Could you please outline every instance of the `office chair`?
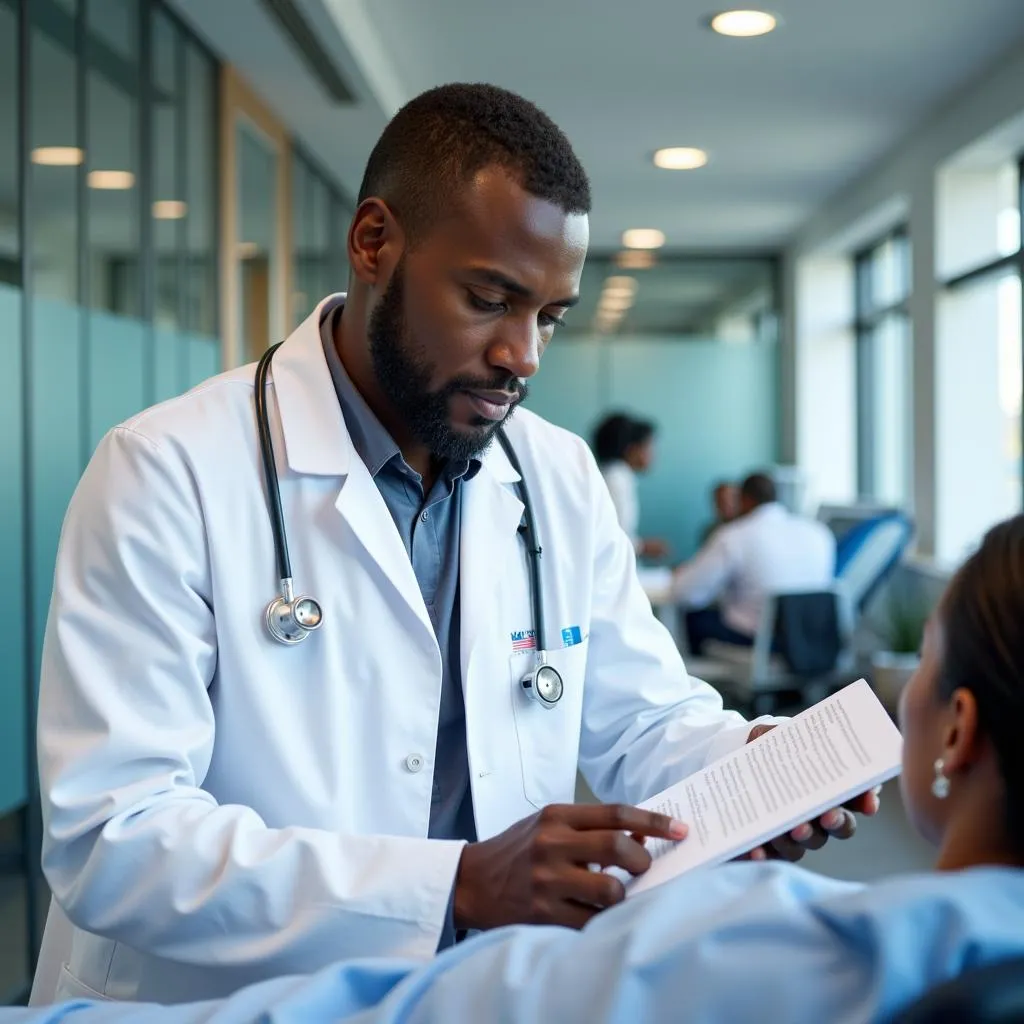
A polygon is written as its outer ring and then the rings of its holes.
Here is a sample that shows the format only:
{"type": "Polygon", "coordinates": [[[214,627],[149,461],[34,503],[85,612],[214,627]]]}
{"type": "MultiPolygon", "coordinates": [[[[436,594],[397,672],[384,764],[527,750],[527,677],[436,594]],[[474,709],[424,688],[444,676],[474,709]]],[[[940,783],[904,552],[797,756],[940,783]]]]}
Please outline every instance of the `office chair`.
{"type": "Polygon", "coordinates": [[[772,595],[766,600],[753,646],[749,647],[713,640],[706,642],[703,656],[686,658],[687,671],[727,692],[756,716],[768,712],[776,696],[781,692],[795,690],[809,697],[811,691],[829,687],[836,676],[853,668],[851,606],[844,588],[838,584],[834,588],[809,592],[785,592],[772,595]]]}
{"type": "Polygon", "coordinates": [[[865,520],[855,525],[837,541],[835,576],[843,585],[855,616],[863,611],[871,598],[896,567],[913,538],[913,524],[907,516],[900,512],[888,512],[865,520]]]}
{"type": "Polygon", "coordinates": [[[891,1024],[1022,1024],[1024,1020],[1024,958],[1015,958],[1001,963],[966,970],[963,974],[936,987],[897,1015],[891,1024]]]}

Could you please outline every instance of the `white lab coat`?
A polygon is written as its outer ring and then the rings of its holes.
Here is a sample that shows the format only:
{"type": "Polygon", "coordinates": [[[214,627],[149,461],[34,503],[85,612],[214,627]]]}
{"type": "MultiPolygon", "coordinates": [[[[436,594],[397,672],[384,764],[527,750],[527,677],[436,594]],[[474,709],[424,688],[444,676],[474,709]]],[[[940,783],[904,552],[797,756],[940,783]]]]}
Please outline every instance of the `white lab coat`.
{"type": "MultiPolygon", "coordinates": [[[[427,839],[442,659],[409,559],[375,483],[350,442],[322,350],[317,309],[275,355],[269,401],[296,588],[323,603],[324,626],[299,647],[279,646],[263,630],[263,612],[278,583],[253,417],[253,367],[233,370],[133,418],[103,438],[73,498],[63,531],[43,654],[38,735],[44,829],[43,868],[55,896],[33,1001],[88,995],[169,1002],[217,997],[274,974],[306,973],[354,955],[432,956],[439,938],[463,844],[427,839]]],[[[583,441],[521,409],[507,427],[531,490],[542,546],[546,624],[553,648],[576,625],[583,642],[551,651],[566,693],[554,711],[530,704],[516,685],[529,654],[512,654],[512,633],[533,628],[516,472],[496,444],[464,491],[460,558],[462,667],[469,763],[478,836],[487,839],[550,802],[572,802],[577,763],[601,798],[637,802],[744,742],[750,727],[705,684],[690,677],[636,581],[634,556],[583,441]]]]}
{"type": "Polygon", "coordinates": [[[692,561],[678,571],[674,583],[675,598],[683,605],[703,607],[719,601],[724,622],[733,629],[750,636],[756,635],[766,597],[786,591],[824,589],[833,581],[835,570],[835,537],[823,523],[791,514],[782,504],[773,502],[760,506],[745,516],[719,527],[692,561]]]}

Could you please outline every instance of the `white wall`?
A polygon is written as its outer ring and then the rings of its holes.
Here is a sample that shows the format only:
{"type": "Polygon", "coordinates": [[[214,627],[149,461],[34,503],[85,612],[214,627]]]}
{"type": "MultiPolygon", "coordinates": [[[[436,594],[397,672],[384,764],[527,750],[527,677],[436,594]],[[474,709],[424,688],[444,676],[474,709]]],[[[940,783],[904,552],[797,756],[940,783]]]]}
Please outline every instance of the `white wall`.
{"type": "MultiPolygon", "coordinates": [[[[913,245],[911,315],[913,330],[914,393],[913,398],[913,430],[914,450],[913,501],[919,534],[919,548],[924,554],[936,551],[935,490],[936,309],[939,291],[936,285],[936,173],[940,165],[969,144],[1001,128],[997,142],[1010,153],[1024,142],[1024,133],[1015,138],[1005,130],[1009,122],[1019,131],[1019,116],[1024,106],[1024,52],[1021,48],[964,91],[944,103],[927,122],[873,170],[825,206],[802,229],[785,255],[785,308],[795,312],[786,321],[783,340],[783,398],[798,390],[803,373],[799,364],[807,345],[799,291],[801,274],[824,256],[849,251],[897,222],[896,210],[905,215],[913,245]]],[[[814,434],[814,424],[808,420],[815,406],[798,397],[795,418],[783,420],[783,457],[796,459],[810,451],[806,437],[814,434]]]]}

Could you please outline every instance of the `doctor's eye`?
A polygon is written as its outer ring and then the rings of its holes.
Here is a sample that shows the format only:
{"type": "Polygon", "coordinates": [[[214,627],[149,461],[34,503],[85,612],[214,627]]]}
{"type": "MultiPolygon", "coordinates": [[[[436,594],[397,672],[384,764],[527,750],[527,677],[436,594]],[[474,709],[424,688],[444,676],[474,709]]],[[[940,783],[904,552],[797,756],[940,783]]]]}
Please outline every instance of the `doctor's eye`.
{"type": "Polygon", "coordinates": [[[566,325],[565,321],[561,318],[542,311],[538,316],[538,320],[541,327],[564,328],[566,325]]]}
{"type": "Polygon", "coordinates": [[[493,313],[502,313],[508,310],[507,304],[500,302],[491,302],[482,298],[470,290],[468,294],[470,304],[476,309],[482,312],[493,313]]]}

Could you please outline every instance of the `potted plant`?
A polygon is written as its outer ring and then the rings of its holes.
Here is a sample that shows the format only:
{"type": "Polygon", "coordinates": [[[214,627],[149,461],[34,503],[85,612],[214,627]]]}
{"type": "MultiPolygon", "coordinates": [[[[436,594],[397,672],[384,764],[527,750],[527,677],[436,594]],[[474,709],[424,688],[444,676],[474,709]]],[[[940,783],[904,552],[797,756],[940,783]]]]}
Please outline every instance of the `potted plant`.
{"type": "Polygon", "coordinates": [[[920,661],[919,654],[929,610],[923,601],[891,597],[881,629],[882,646],[872,654],[871,663],[872,683],[879,698],[885,707],[894,714],[903,688],[916,670],[920,661]]]}

